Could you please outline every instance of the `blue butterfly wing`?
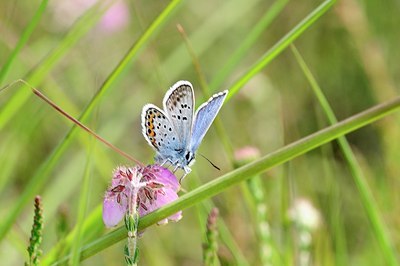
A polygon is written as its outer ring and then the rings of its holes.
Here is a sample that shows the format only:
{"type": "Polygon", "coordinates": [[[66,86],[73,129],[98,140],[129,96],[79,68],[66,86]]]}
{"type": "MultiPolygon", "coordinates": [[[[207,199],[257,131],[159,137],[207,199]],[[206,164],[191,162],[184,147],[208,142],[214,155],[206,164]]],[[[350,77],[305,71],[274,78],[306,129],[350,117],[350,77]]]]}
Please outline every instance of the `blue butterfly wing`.
{"type": "Polygon", "coordinates": [[[190,145],[189,149],[192,153],[196,152],[201,142],[215,118],[219,111],[227,95],[228,91],[226,89],[225,91],[215,94],[205,103],[200,106],[196,112],[195,119],[192,130],[190,145]]]}
{"type": "Polygon", "coordinates": [[[187,148],[189,144],[190,140],[194,114],[194,94],[193,87],[191,83],[187,81],[178,81],[169,89],[165,95],[163,102],[164,109],[176,133],[183,148],[187,148]]]}
{"type": "Polygon", "coordinates": [[[178,155],[177,150],[182,150],[184,147],[179,140],[178,135],[167,115],[163,111],[157,107],[151,104],[148,104],[143,107],[142,114],[142,131],[143,135],[149,144],[151,146],[157,151],[156,161],[161,164],[167,160],[175,161],[178,155]]]}

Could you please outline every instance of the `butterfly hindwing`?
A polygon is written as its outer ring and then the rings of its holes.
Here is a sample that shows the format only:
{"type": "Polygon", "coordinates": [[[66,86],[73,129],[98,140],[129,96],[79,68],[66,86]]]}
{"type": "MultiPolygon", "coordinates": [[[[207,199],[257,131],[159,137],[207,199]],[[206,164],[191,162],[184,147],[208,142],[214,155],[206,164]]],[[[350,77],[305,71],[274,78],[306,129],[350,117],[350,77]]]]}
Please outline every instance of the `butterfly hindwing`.
{"type": "Polygon", "coordinates": [[[215,94],[205,103],[200,106],[196,112],[194,124],[193,126],[189,150],[195,153],[212,123],[219,111],[225,99],[228,92],[226,89],[225,91],[215,94]]]}
{"type": "Polygon", "coordinates": [[[173,126],[171,122],[165,113],[153,104],[148,104],[143,107],[142,114],[142,132],[145,138],[148,142],[157,152],[160,158],[161,159],[165,160],[169,155],[174,153],[176,149],[181,149],[179,140],[173,126]]]}
{"type": "Polygon", "coordinates": [[[172,124],[175,131],[183,147],[187,147],[189,143],[191,134],[194,112],[194,93],[193,88],[191,83],[187,81],[178,81],[168,90],[164,98],[163,102],[165,111],[172,124]]]}

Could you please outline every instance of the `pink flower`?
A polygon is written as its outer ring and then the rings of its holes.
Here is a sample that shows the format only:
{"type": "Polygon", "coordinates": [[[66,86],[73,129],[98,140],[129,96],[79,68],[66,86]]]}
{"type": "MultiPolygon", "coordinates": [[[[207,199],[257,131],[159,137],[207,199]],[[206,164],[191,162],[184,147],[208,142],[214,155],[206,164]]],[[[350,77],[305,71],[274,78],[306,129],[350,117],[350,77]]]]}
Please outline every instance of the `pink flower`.
{"type": "Polygon", "coordinates": [[[254,160],[260,157],[260,151],[255,147],[250,146],[246,146],[244,147],[239,149],[235,151],[234,156],[236,160],[242,162],[246,162],[254,160]]]}
{"type": "MultiPolygon", "coordinates": [[[[103,204],[103,221],[107,227],[111,227],[115,226],[120,222],[127,212],[131,211],[130,208],[137,208],[141,217],[177,199],[180,186],[176,178],[168,169],[155,165],[151,165],[146,167],[128,167],[121,166],[114,170],[112,182],[110,187],[106,192],[103,204]]],[[[158,222],[158,224],[166,224],[168,220],[177,221],[182,218],[182,212],[180,211],[158,222]]]]}
{"type": "Polygon", "coordinates": [[[99,22],[98,29],[106,33],[111,33],[122,29],[128,25],[130,20],[130,15],[128,1],[124,0],[112,0],[108,1],[88,0],[54,0],[49,2],[49,9],[53,22],[49,26],[59,30],[65,30],[69,28],[88,10],[98,3],[101,2],[106,5],[111,4],[99,22]]]}
{"type": "Polygon", "coordinates": [[[100,22],[100,28],[106,32],[114,32],[124,28],[127,24],[128,26],[130,14],[129,13],[129,8],[126,2],[121,0],[114,3],[108,10],[103,17],[100,22]]]}

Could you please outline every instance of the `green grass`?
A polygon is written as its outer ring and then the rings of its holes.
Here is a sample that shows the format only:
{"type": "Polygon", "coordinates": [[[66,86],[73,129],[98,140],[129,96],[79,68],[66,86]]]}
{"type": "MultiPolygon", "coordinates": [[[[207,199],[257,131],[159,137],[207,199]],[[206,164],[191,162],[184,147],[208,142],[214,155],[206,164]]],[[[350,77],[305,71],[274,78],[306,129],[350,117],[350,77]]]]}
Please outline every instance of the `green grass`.
{"type": "MultiPolygon", "coordinates": [[[[387,231],[386,226],[382,220],[381,215],[373,197],[372,193],[365,176],[348,142],[344,136],[338,139],[338,142],[352,174],[356,185],[359,191],[361,199],[370,221],[374,230],[375,236],[378,240],[387,261],[392,265],[396,265],[396,255],[387,231]]],[[[309,81],[314,93],[316,96],[329,121],[329,123],[334,124],[338,122],[329,104],[322,91],[300,54],[294,46],[292,46],[292,50],[305,75],[309,81]]]]}
{"type": "MultiPolygon", "coordinates": [[[[190,1],[134,1],[124,6],[130,13],[129,23],[116,31],[106,31],[101,16],[111,5],[96,5],[84,12],[78,21],[62,27],[56,24],[68,19],[68,14],[55,16],[56,3],[22,1],[0,3],[0,28],[5,29],[0,39],[0,80],[2,86],[22,77],[103,137],[145,164],[152,162],[153,152],[141,135],[140,116],[142,106],[150,102],[159,106],[168,87],[181,78],[194,83],[197,106],[212,93],[229,88],[230,94],[215,122],[198,150],[221,168],[220,173],[198,156],[192,172],[182,184],[186,190],[178,200],[142,218],[139,223],[140,230],[147,228],[139,242],[141,263],[149,265],[202,264],[201,247],[205,232],[205,217],[213,205],[219,208],[219,258],[222,265],[258,265],[265,263],[292,265],[300,261],[299,228],[288,219],[289,208],[301,197],[313,203],[321,218],[319,227],[310,232],[312,244],[307,250],[314,265],[398,265],[398,178],[400,153],[398,147],[400,99],[393,87],[398,81],[398,37],[392,27],[400,22],[394,5],[386,11],[392,20],[382,20],[382,10],[372,8],[374,1],[367,0],[365,6],[349,0],[348,5],[341,1],[234,1],[190,1]],[[233,153],[245,146],[257,147],[263,157],[237,167],[233,153]],[[158,227],[154,223],[182,209],[184,217],[180,222],[158,227]],[[263,222],[268,223],[269,233],[260,236],[263,222]],[[185,29],[183,39],[176,27],[178,23],[185,29]],[[360,15],[357,20],[346,20],[355,12],[360,15]],[[263,253],[263,248],[271,248],[270,257],[263,253]],[[269,211],[261,214],[259,207],[265,205],[269,211]],[[297,48],[287,49],[295,40],[297,48]]],[[[45,219],[42,264],[124,265],[123,250],[127,233],[123,225],[112,231],[104,228],[101,216],[101,204],[114,167],[132,163],[101,143],[93,144],[84,132],[33,95],[26,86],[15,85],[0,93],[0,199],[2,203],[0,229],[0,257],[4,265],[22,264],[26,259],[34,196],[42,195],[45,219]],[[67,210],[68,229],[65,238],[57,240],[56,227],[60,209],[67,210]]]]}

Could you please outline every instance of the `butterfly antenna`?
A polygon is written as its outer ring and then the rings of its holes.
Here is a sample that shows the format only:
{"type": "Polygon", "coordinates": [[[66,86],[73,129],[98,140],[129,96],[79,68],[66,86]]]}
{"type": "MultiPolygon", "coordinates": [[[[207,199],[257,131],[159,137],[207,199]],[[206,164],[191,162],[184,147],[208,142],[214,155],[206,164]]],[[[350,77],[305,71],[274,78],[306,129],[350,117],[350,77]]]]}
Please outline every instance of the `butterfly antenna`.
{"type": "Polygon", "coordinates": [[[208,161],[212,166],[218,170],[222,170],[212,162],[206,157],[203,155],[199,153],[199,155],[200,155],[208,161]]]}
{"type": "Polygon", "coordinates": [[[78,126],[90,134],[110,148],[126,158],[138,164],[143,166],[143,163],[134,158],[107,141],[92,130],[83,124],[78,120],[70,115],[53,102],[38,90],[31,85],[29,83],[22,79],[18,79],[7,85],[1,89],[0,88],[0,93],[6,89],[11,87],[17,83],[22,83],[31,89],[33,93],[47,103],[54,109],[70,120],[78,126]]]}

